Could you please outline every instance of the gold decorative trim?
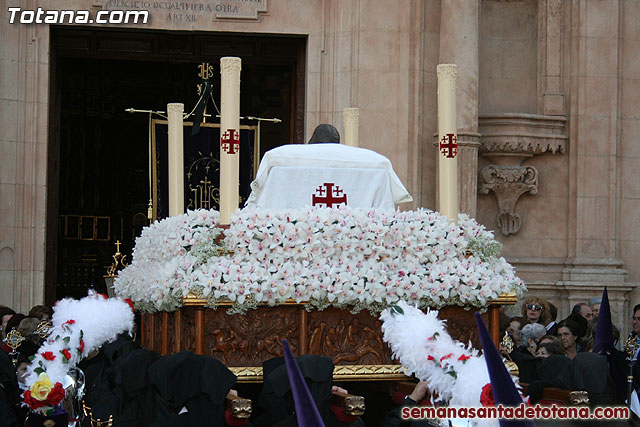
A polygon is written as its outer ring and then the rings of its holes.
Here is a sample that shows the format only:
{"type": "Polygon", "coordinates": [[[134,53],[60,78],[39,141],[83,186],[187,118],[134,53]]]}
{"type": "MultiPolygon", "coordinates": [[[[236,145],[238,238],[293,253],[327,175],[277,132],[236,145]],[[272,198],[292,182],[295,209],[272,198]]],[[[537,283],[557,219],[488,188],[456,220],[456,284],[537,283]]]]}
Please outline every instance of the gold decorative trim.
{"type": "Polygon", "coordinates": [[[497,300],[489,302],[489,305],[512,305],[517,304],[518,300],[517,296],[514,291],[510,291],[512,292],[500,294],[497,300]]]}
{"type": "MultiPolygon", "coordinates": [[[[208,300],[197,296],[190,291],[183,299],[183,306],[205,306],[208,302],[208,300]]],[[[277,304],[272,306],[271,307],[288,306],[303,306],[307,304],[306,302],[301,302],[299,303],[292,299],[288,299],[286,302],[277,304]]],[[[234,302],[228,300],[223,301],[219,301],[216,305],[223,307],[228,307],[233,306],[234,302]]],[[[262,307],[270,307],[268,303],[260,303],[259,306],[262,307]]]]}
{"type": "Polygon", "coordinates": [[[183,305],[186,306],[204,306],[208,303],[207,299],[197,297],[197,296],[190,291],[184,298],[183,296],[183,305]]]}
{"type": "Polygon", "coordinates": [[[403,380],[407,378],[402,365],[339,365],[334,368],[333,376],[335,380],[370,381],[379,380],[390,380],[392,379],[403,380]]]}
{"type": "MultiPolygon", "coordinates": [[[[403,380],[407,378],[404,372],[402,365],[339,365],[334,368],[333,376],[334,380],[351,381],[366,381],[389,380],[403,380]]],[[[237,377],[239,383],[258,383],[263,381],[263,372],[262,367],[228,367],[237,377]]]]}
{"type": "MultiPolygon", "coordinates": [[[[514,291],[501,294],[496,300],[489,302],[489,305],[513,305],[517,303],[518,299],[514,291]]],[[[183,299],[183,306],[207,306],[208,300],[197,296],[190,291],[183,299]]],[[[285,303],[280,303],[274,306],[305,306],[309,302],[301,302],[299,303],[292,299],[288,299],[285,303]]],[[[228,307],[234,304],[232,301],[219,301],[217,306],[228,307]]],[[[260,303],[259,306],[263,307],[270,306],[267,303],[260,303]]]]}

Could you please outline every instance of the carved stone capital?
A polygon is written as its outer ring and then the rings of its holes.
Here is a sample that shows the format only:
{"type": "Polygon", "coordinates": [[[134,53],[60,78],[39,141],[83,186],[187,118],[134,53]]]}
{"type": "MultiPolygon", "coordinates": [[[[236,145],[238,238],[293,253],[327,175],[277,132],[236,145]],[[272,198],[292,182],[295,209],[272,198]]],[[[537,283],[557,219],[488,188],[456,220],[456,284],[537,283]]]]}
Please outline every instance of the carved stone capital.
{"type": "Polygon", "coordinates": [[[566,118],[562,116],[556,116],[518,113],[496,113],[479,117],[480,149],[482,156],[489,159],[493,164],[482,169],[480,173],[479,194],[487,194],[492,190],[496,196],[499,209],[497,219],[498,225],[503,235],[515,234],[521,229],[522,219],[515,211],[515,206],[521,195],[527,192],[537,194],[538,172],[535,167],[520,165],[525,159],[546,153],[561,154],[565,152],[567,141],[565,134],[566,118]]]}
{"type": "Polygon", "coordinates": [[[482,135],[480,152],[485,153],[506,153],[536,155],[548,152],[553,153],[564,153],[567,139],[564,134],[566,122],[566,118],[561,116],[550,116],[514,113],[504,113],[479,116],[479,131],[482,135]]]}
{"type": "Polygon", "coordinates": [[[483,168],[480,173],[480,194],[487,194],[491,191],[493,191],[497,199],[499,210],[497,217],[497,223],[500,230],[503,235],[516,234],[522,226],[522,220],[519,214],[515,213],[515,206],[521,195],[527,192],[531,194],[537,194],[538,180],[538,172],[536,168],[528,165],[524,166],[516,165],[491,165],[483,168]]]}

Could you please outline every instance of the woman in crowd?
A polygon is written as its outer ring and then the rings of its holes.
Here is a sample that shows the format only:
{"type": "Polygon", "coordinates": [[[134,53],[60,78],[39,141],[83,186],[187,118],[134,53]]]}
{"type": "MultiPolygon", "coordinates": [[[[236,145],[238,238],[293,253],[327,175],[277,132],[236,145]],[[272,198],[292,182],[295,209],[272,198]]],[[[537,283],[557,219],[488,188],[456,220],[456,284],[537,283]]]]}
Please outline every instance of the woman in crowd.
{"type": "Polygon", "coordinates": [[[566,354],[559,339],[554,336],[543,336],[538,342],[536,357],[544,359],[552,355],[566,356],[566,354]],[[555,339],[550,339],[542,340],[547,337],[553,338],[555,339]]]}
{"type": "Polygon", "coordinates": [[[549,316],[549,306],[546,300],[538,297],[533,296],[526,299],[525,300],[522,305],[522,315],[530,324],[535,323],[546,324],[549,316]]]}
{"type": "Polygon", "coordinates": [[[577,353],[583,351],[577,341],[578,340],[577,331],[578,327],[572,320],[567,319],[559,323],[558,330],[558,336],[567,355],[570,359],[574,359],[576,357],[577,353]]]}

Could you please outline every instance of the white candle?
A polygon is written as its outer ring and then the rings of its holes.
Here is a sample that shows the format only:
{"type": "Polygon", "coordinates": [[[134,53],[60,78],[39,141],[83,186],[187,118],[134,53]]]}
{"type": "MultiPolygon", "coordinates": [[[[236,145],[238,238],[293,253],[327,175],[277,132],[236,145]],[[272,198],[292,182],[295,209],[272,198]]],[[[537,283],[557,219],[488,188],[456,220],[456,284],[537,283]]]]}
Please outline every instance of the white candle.
{"type": "Polygon", "coordinates": [[[183,118],[184,104],[180,103],[171,103],[167,105],[168,119],[168,146],[169,168],[169,216],[174,216],[184,213],[184,182],[183,137],[183,118]]]}
{"type": "Polygon", "coordinates": [[[358,147],[359,116],[359,108],[345,108],[343,111],[344,133],[344,144],[349,146],[358,147]]]}
{"type": "Polygon", "coordinates": [[[241,59],[236,57],[222,57],[220,61],[221,85],[221,107],[220,132],[221,138],[220,161],[220,224],[229,224],[231,215],[239,206],[239,132],[240,98],[240,81],[241,59]]]}
{"type": "Polygon", "coordinates": [[[458,208],[457,143],[456,104],[456,64],[441,64],[437,66],[438,88],[438,121],[439,139],[438,156],[439,178],[439,212],[457,223],[458,215],[458,208]]]}

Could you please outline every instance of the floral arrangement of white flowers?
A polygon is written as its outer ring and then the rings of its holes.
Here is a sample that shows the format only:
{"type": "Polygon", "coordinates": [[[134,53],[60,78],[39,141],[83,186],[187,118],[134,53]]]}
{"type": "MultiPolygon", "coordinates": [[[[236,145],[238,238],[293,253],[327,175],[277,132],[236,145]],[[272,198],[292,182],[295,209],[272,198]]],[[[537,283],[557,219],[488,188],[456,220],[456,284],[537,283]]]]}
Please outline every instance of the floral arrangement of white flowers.
{"type": "Polygon", "coordinates": [[[309,207],[300,209],[274,210],[258,208],[246,208],[235,213],[222,241],[218,211],[199,210],[158,221],[145,228],[136,242],[132,263],[120,272],[114,283],[116,294],[130,299],[143,311],[173,311],[181,307],[184,297],[191,293],[208,301],[208,306],[215,307],[222,301],[232,301],[234,311],[242,311],[262,303],[273,305],[291,300],[320,309],[330,306],[349,307],[356,311],[366,308],[374,314],[402,300],[421,307],[441,307],[445,305],[483,306],[503,293],[514,292],[520,297],[526,288],[510,264],[498,255],[501,246],[484,227],[465,215],[460,215],[458,225],[436,212],[426,210],[400,211],[309,207]]]}

